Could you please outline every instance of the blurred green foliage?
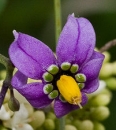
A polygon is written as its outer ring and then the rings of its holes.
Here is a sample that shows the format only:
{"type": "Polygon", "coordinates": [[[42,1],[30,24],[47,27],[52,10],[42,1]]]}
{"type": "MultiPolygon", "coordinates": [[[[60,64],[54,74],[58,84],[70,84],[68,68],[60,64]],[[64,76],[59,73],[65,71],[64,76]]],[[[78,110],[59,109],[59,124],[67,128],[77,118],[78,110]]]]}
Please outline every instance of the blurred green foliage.
{"type": "MultiPolygon", "coordinates": [[[[14,38],[12,32],[12,30],[16,30],[33,36],[41,40],[54,50],[55,50],[55,46],[54,21],[54,4],[53,0],[4,0],[0,0],[0,53],[4,54],[4,55],[8,56],[8,48],[14,38]]],[[[97,38],[97,47],[99,48],[105,44],[107,42],[116,38],[116,9],[113,7],[116,5],[116,1],[114,0],[109,0],[111,1],[105,0],[97,0],[97,2],[90,0],[83,1],[75,0],[63,0],[61,1],[62,5],[62,16],[63,26],[65,23],[68,15],[74,12],[76,16],[80,16],[85,17],[89,19],[93,25],[95,29],[97,38]]],[[[114,96],[111,105],[110,103],[111,115],[110,117],[105,123],[107,129],[105,130],[111,130],[115,129],[115,124],[116,114],[115,109],[116,109],[114,104],[116,103],[115,100],[116,96],[115,95],[116,92],[114,92],[114,96]]],[[[112,55],[112,60],[116,60],[116,47],[113,47],[113,48],[109,50],[112,55]]]]}

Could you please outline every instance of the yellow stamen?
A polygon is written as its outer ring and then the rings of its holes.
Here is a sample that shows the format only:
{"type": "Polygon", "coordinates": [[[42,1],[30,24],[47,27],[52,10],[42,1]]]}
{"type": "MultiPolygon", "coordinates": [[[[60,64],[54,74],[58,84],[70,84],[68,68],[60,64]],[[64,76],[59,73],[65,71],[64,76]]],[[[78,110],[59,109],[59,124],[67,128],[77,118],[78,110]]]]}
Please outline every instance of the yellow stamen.
{"type": "Polygon", "coordinates": [[[57,82],[57,86],[59,90],[59,91],[66,101],[70,103],[71,104],[78,105],[81,109],[82,107],[80,103],[82,102],[82,96],[79,88],[77,82],[74,80],[75,79],[70,76],[64,75],[63,74],[57,82]]]}

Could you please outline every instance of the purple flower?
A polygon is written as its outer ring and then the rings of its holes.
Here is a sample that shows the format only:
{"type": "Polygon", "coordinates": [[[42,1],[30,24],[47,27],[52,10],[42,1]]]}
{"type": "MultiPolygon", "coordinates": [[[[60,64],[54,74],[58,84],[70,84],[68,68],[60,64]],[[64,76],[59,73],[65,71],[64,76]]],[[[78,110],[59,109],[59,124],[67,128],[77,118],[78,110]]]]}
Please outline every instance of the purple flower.
{"type": "Polygon", "coordinates": [[[102,64],[104,57],[101,53],[94,51],[95,43],[95,33],[93,28],[91,24],[87,19],[83,18],[75,18],[74,16],[70,15],[60,35],[56,49],[56,57],[50,48],[40,41],[33,37],[25,34],[14,31],[15,40],[11,45],[9,49],[9,54],[11,60],[18,70],[14,76],[12,80],[12,84],[14,88],[22,94],[30,103],[33,107],[38,108],[42,108],[50,104],[54,99],[54,110],[57,117],[61,117],[73,110],[80,108],[87,103],[87,98],[86,93],[88,94],[93,92],[97,89],[99,85],[99,81],[98,77],[102,64]],[[41,80],[41,82],[27,83],[27,78],[33,78],[31,79],[41,80]]]}

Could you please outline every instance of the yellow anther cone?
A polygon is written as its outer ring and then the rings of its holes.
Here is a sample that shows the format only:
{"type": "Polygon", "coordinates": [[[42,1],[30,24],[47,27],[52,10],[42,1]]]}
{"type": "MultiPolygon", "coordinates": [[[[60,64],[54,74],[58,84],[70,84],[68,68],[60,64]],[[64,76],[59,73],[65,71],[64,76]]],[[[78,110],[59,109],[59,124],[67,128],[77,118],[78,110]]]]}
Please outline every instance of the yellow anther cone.
{"type": "Polygon", "coordinates": [[[82,96],[79,88],[77,82],[74,80],[75,79],[70,76],[64,75],[63,74],[57,82],[57,86],[59,90],[59,91],[63,97],[64,97],[66,101],[70,103],[70,104],[79,105],[80,108],[82,108],[81,104],[80,104],[82,100],[82,96]]]}

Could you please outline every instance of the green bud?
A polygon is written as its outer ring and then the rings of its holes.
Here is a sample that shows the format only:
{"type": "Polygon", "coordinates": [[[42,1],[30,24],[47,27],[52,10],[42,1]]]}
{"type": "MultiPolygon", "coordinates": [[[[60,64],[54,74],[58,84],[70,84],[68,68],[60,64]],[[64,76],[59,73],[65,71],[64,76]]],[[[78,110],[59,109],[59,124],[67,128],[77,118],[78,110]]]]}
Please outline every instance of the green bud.
{"type": "Polygon", "coordinates": [[[46,118],[48,118],[54,120],[56,119],[56,117],[54,113],[53,112],[49,112],[48,114],[47,112],[46,118]]]}
{"type": "Polygon", "coordinates": [[[78,129],[81,130],[93,130],[94,125],[93,125],[92,121],[89,120],[85,120],[80,123],[82,124],[80,124],[78,129]]]}
{"type": "Polygon", "coordinates": [[[45,119],[45,115],[43,111],[37,110],[39,111],[35,111],[31,117],[30,117],[32,121],[30,123],[33,127],[35,129],[41,126],[42,126],[43,122],[44,124],[45,119]]]}
{"type": "Polygon", "coordinates": [[[105,129],[104,125],[98,122],[94,122],[94,130],[105,130],[105,129]]]}
{"type": "Polygon", "coordinates": [[[81,121],[79,120],[74,120],[73,124],[78,130],[81,126],[81,121]]]}
{"type": "Polygon", "coordinates": [[[106,78],[110,77],[113,73],[113,71],[112,64],[110,63],[107,63],[103,64],[103,65],[100,72],[100,77],[102,78],[106,78]]]}
{"type": "Polygon", "coordinates": [[[105,55],[104,63],[109,62],[111,57],[110,53],[106,51],[102,53],[105,55]]]}
{"type": "Polygon", "coordinates": [[[65,124],[65,130],[77,130],[77,128],[75,126],[67,124],[66,126],[65,124]]]}
{"type": "Polygon", "coordinates": [[[81,82],[81,83],[86,81],[86,76],[84,74],[80,73],[76,74],[75,77],[77,82],[81,82]]]}
{"type": "Polygon", "coordinates": [[[112,90],[116,90],[116,78],[112,77],[110,78],[109,78],[106,80],[105,80],[108,88],[112,90]]]}
{"type": "Polygon", "coordinates": [[[8,105],[10,109],[14,112],[19,110],[20,109],[20,105],[18,100],[14,97],[10,97],[9,102],[8,100],[8,105]]]}
{"type": "Polygon", "coordinates": [[[92,118],[99,121],[105,120],[110,114],[109,108],[104,106],[101,106],[94,108],[92,112],[91,113],[92,118]]]}
{"type": "Polygon", "coordinates": [[[43,127],[47,130],[54,130],[55,128],[55,124],[53,120],[51,119],[46,119],[43,125],[43,127]]]}
{"type": "Polygon", "coordinates": [[[94,106],[104,106],[109,104],[111,100],[111,98],[106,94],[99,94],[97,95],[90,100],[91,105],[94,106]]]}
{"type": "Polygon", "coordinates": [[[116,61],[112,63],[113,74],[116,75],[116,61]]]}
{"type": "Polygon", "coordinates": [[[61,65],[61,69],[65,71],[70,69],[71,65],[69,62],[63,62],[61,65]]]}

